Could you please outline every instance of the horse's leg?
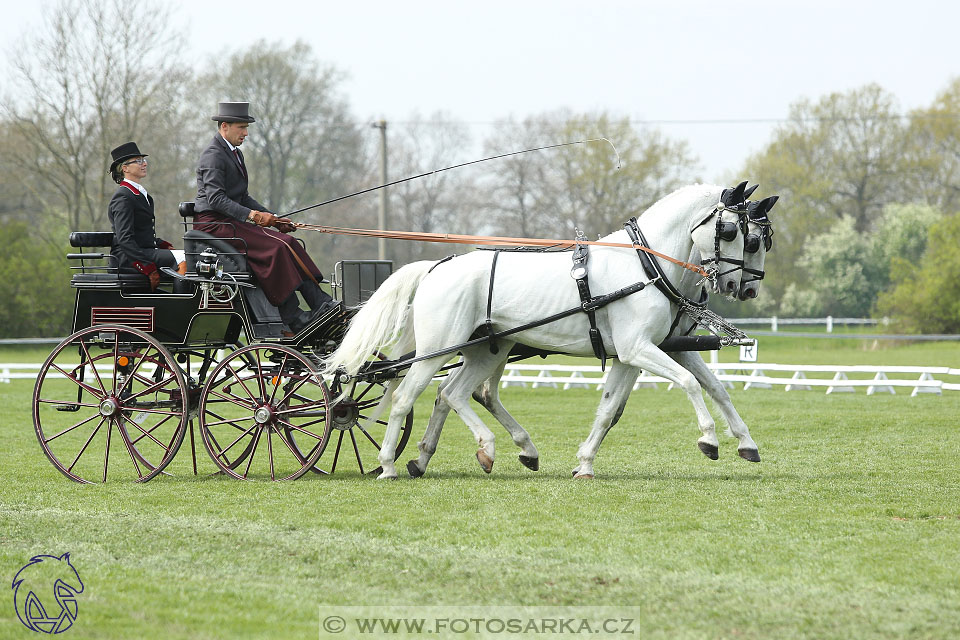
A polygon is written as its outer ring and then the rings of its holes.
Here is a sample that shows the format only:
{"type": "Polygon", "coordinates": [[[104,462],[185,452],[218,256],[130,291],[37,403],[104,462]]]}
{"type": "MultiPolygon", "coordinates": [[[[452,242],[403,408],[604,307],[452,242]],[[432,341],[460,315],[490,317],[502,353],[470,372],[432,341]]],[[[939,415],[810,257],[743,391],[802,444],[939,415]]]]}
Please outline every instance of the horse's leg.
{"type": "Polygon", "coordinates": [[[472,397],[500,422],[512,437],[513,441],[521,450],[519,457],[520,462],[529,469],[535,471],[539,470],[539,454],[528,433],[505,408],[499,397],[499,383],[508,359],[504,357],[494,373],[489,377],[473,392],[472,397]]]}
{"type": "Polygon", "coordinates": [[[593,462],[604,437],[620,418],[630,393],[639,373],[637,368],[623,363],[619,360],[614,360],[607,375],[603,394],[588,438],[580,445],[577,455],[579,464],[573,471],[575,478],[592,478],[594,474],[593,462]]]}
{"type": "Polygon", "coordinates": [[[751,437],[747,426],[738,413],[734,406],[727,390],[697,352],[678,352],[670,355],[682,366],[695,375],[698,381],[716,403],[729,427],[728,433],[739,440],[738,453],[742,458],[752,462],[760,462],[758,447],[751,437]]]}
{"type": "Polygon", "coordinates": [[[439,385],[435,402],[426,430],[423,437],[418,444],[419,455],[417,459],[408,461],[407,466],[408,473],[414,478],[423,476],[428,464],[434,453],[445,421],[451,409],[450,405],[443,399],[443,391],[450,382],[455,379],[462,369],[457,369],[446,378],[439,385]]]}
{"type": "Polygon", "coordinates": [[[475,412],[469,402],[472,393],[481,383],[492,375],[499,365],[502,356],[490,353],[486,345],[465,350],[461,371],[441,392],[442,399],[450,406],[467,425],[473,433],[478,443],[477,459],[484,471],[490,474],[495,458],[495,436],[475,412]]]}
{"type": "Polygon", "coordinates": [[[383,471],[377,478],[382,479],[396,479],[395,460],[396,446],[402,425],[408,413],[412,410],[414,402],[429,384],[436,373],[446,360],[444,355],[433,359],[416,362],[411,365],[406,375],[392,395],[390,415],[378,458],[383,471]]]}
{"type": "Polygon", "coordinates": [[[641,344],[627,356],[620,354],[620,358],[631,365],[650,372],[673,382],[685,391],[694,408],[702,435],[698,440],[698,446],[703,453],[713,460],[718,458],[719,443],[715,432],[715,423],[706,406],[702,393],[702,388],[694,375],[653,344],[647,342],[641,344]]]}

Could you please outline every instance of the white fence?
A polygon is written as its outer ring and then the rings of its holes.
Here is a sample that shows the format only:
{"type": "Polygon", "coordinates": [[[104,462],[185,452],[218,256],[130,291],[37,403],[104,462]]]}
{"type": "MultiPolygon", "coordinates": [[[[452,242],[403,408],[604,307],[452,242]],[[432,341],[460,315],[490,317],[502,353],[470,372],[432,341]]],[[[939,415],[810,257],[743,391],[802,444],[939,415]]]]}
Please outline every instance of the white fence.
{"type": "Polygon", "coordinates": [[[770,317],[732,318],[728,320],[735,325],[770,325],[770,331],[779,331],[779,325],[825,325],[827,333],[832,333],[834,325],[847,325],[872,326],[880,324],[887,325],[890,321],[886,318],[880,320],[865,318],[849,318],[828,316],[824,318],[780,318],[776,316],[770,317]]]}
{"type": "MultiPolygon", "coordinates": [[[[789,365],[768,363],[707,363],[727,388],[735,388],[734,383],[741,383],[743,389],[766,389],[782,386],[785,391],[825,388],[827,393],[855,392],[857,388],[866,388],[866,394],[887,393],[894,394],[897,387],[911,390],[910,396],[926,393],[940,394],[944,391],[960,391],[960,383],[942,379],[951,376],[960,376],[960,369],[944,367],[898,366],[789,365]]],[[[503,387],[520,386],[563,388],[591,388],[602,389],[606,381],[606,373],[597,365],[510,364],[506,367],[501,383],[503,387]]],[[[7,383],[17,379],[35,379],[42,365],[38,363],[0,363],[0,383],[7,383]]],[[[658,387],[666,383],[668,391],[674,387],[673,383],[644,371],[636,379],[633,389],[658,387]]]]}
{"type": "MultiPolygon", "coordinates": [[[[878,393],[896,393],[895,387],[910,389],[912,397],[922,393],[941,394],[943,390],[960,391],[960,383],[939,379],[948,376],[960,376],[960,369],[943,367],[894,366],[790,365],[755,363],[707,363],[727,388],[734,388],[734,383],[742,383],[744,390],[782,386],[785,391],[798,390],[811,390],[816,387],[825,387],[827,393],[855,392],[858,387],[865,387],[867,395],[878,393]],[[858,377],[872,374],[873,378],[865,379],[858,377]],[[807,374],[818,376],[828,375],[833,377],[808,377],[807,374]],[[850,380],[850,375],[859,376],[850,380]]],[[[503,387],[512,386],[550,387],[567,389],[574,388],[602,388],[607,378],[600,366],[546,365],[511,364],[507,366],[501,382],[503,387]]],[[[633,388],[659,388],[659,384],[667,384],[667,390],[674,388],[674,383],[642,371],[633,388]]]]}

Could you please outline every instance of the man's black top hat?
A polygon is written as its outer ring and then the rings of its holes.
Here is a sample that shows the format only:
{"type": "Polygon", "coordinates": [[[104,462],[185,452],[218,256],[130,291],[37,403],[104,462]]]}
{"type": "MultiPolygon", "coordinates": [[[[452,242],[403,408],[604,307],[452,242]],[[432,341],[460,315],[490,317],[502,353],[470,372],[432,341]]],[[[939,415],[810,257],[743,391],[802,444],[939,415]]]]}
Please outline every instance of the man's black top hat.
{"type": "Polygon", "coordinates": [[[255,119],[249,115],[249,102],[220,102],[218,105],[218,114],[211,119],[220,122],[245,122],[250,123],[255,122],[255,119]]]}
{"type": "Polygon", "coordinates": [[[108,173],[112,173],[118,166],[122,162],[131,158],[138,157],[147,157],[148,154],[142,154],[139,150],[136,142],[131,141],[120,145],[111,151],[112,161],[108,173]]]}

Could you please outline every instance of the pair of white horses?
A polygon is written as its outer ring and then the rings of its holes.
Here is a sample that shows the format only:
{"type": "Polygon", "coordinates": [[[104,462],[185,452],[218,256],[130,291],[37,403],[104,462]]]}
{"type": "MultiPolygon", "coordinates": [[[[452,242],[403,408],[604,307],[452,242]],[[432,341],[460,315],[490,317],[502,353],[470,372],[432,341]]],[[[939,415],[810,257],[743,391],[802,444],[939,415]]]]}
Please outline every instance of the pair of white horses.
{"type": "MultiPolygon", "coordinates": [[[[579,306],[581,300],[570,274],[570,253],[503,252],[499,257],[488,317],[488,302],[493,252],[476,251],[443,263],[423,261],[406,265],[384,282],[353,319],[339,348],[324,361],[325,372],[356,376],[373,353],[405,354],[414,348],[418,358],[467,341],[489,319],[496,333],[579,306]]],[[[666,353],[656,346],[667,337],[679,309],[653,285],[597,309],[596,320],[606,351],[613,359],[590,435],[579,447],[575,478],[593,478],[593,462],[604,436],[619,419],[640,369],[668,379],[684,390],[694,408],[701,435],[697,445],[709,458],[717,459],[719,445],[715,424],[701,394],[704,387],[715,401],[733,436],[739,440],[738,453],[748,461],[760,462],[758,448],[724,388],[695,351],[666,353]]],[[[505,427],[520,450],[520,462],[535,471],[539,466],[539,454],[529,435],[505,409],[498,396],[498,384],[511,349],[517,343],[544,350],[593,357],[586,314],[580,313],[499,339],[497,354],[484,343],[461,349],[462,365],[443,381],[417,458],[406,465],[411,476],[422,476],[436,447],[444,421],[452,408],[472,431],[478,443],[477,458],[483,470],[490,473],[495,457],[495,437],[470,404],[472,396],[505,427]]],[[[731,190],[712,185],[692,185],[678,190],[657,202],[638,218],[638,226],[653,249],[688,263],[743,264],[748,272],[761,274],[769,235],[767,219],[747,220],[743,204],[746,182],[731,190]],[[744,242],[759,249],[747,253],[744,265],[744,242]]],[[[445,354],[412,362],[404,377],[392,381],[383,405],[390,399],[390,414],[379,457],[382,479],[396,478],[395,449],[402,424],[416,400],[451,355],[445,354]]],[[[634,249],[592,246],[587,267],[594,297],[649,280],[634,249]]],[[[743,299],[758,295],[760,280],[742,278],[742,269],[711,266],[713,291],[743,299]]],[[[702,278],[680,266],[660,260],[663,272],[687,298],[697,298],[702,278]]],[[[606,242],[632,244],[623,229],[600,239],[606,242]]],[[[683,318],[673,334],[686,332],[693,320],[683,318]]]]}

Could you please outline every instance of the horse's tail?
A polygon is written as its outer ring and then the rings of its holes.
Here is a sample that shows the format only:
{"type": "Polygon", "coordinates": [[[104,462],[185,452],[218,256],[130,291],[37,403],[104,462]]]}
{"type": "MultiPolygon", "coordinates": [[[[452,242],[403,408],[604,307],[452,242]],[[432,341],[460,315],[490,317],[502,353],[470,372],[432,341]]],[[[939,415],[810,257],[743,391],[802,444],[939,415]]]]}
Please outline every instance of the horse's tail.
{"type": "Polygon", "coordinates": [[[411,341],[412,331],[408,326],[412,318],[411,302],[420,283],[434,265],[436,261],[420,261],[406,265],[389,277],[374,293],[355,315],[339,347],[329,356],[323,360],[323,371],[331,373],[340,368],[351,376],[357,374],[361,367],[374,354],[386,349],[398,341],[406,343],[411,341]]]}

